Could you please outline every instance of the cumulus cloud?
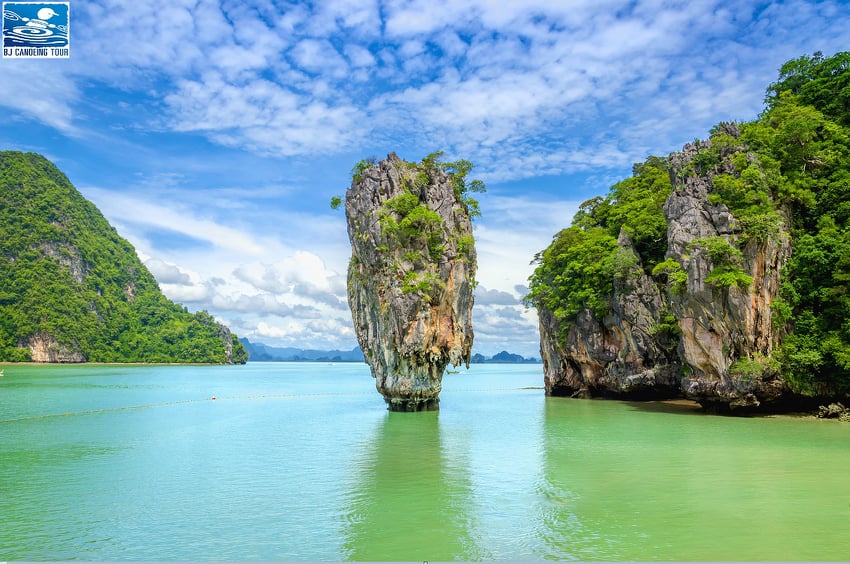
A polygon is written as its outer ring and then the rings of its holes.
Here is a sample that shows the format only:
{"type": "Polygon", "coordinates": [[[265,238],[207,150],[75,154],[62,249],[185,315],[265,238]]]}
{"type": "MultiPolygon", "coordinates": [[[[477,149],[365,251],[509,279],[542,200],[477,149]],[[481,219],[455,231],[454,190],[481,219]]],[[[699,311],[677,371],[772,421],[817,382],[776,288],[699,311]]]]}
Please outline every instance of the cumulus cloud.
{"type": "Polygon", "coordinates": [[[515,305],[519,304],[518,298],[512,294],[504,291],[494,290],[488,290],[480,284],[475,290],[475,305],[515,305]]]}
{"type": "Polygon", "coordinates": [[[340,307],[344,302],[336,296],[345,294],[345,281],[341,275],[327,269],[321,258],[307,251],[297,251],[295,254],[273,264],[253,263],[242,265],[233,272],[235,277],[259,290],[275,294],[290,294],[311,299],[335,307],[340,307]]]}
{"type": "Polygon", "coordinates": [[[220,3],[211,0],[132,3],[127,0],[103,0],[82,4],[77,11],[75,51],[84,62],[48,74],[56,88],[38,88],[44,96],[19,95],[34,86],[26,71],[4,72],[4,86],[16,95],[0,96],[0,102],[66,131],[74,125],[73,106],[82,96],[74,77],[94,78],[125,88],[155,88],[162,112],[148,120],[166,128],[199,133],[222,145],[282,156],[353,150],[379,132],[397,144],[413,137],[419,146],[455,149],[503,179],[576,171],[584,167],[626,166],[646,156],[645,125],[654,126],[653,133],[666,151],[713,125],[720,107],[740,118],[752,117],[762,104],[759,89],[785,59],[816,48],[815,41],[841,42],[850,17],[836,2],[792,2],[761,7],[747,2],[730,9],[717,0],[659,2],[614,0],[555,3],[544,0],[504,3],[487,0],[454,1],[338,0],[277,8],[266,2],[220,3]],[[134,49],[112,49],[118,31],[134,38],[134,49]],[[602,143],[585,135],[589,127],[599,130],[602,143]],[[801,28],[818,30],[816,37],[795,31],[801,28]],[[746,75],[737,71],[744,66],[754,70],[746,75]],[[687,121],[696,131],[681,131],[687,121]],[[532,166],[539,155],[541,168],[532,166]]]}
{"type": "Polygon", "coordinates": [[[164,284],[187,285],[191,284],[191,278],[189,274],[185,272],[176,265],[159,259],[152,258],[145,261],[145,265],[154,276],[160,284],[164,284]]]}

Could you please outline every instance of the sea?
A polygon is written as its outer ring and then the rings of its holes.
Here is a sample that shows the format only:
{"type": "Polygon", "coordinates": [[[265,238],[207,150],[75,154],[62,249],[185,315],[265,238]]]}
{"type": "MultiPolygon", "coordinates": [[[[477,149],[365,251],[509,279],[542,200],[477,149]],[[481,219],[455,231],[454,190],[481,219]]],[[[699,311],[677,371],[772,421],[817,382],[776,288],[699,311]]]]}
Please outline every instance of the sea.
{"type": "Polygon", "coordinates": [[[444,377],[439,412],[389,413],[365,363],[253,363],[241,366],[115,365],[5,365],[0,384],[0,561],[420,561],[797,561],[850,560],[850,424],[810,417],[729,417],[704,414],[689,402],[628,402],[545,397],[541,365],[477,364],[444,377]]]}

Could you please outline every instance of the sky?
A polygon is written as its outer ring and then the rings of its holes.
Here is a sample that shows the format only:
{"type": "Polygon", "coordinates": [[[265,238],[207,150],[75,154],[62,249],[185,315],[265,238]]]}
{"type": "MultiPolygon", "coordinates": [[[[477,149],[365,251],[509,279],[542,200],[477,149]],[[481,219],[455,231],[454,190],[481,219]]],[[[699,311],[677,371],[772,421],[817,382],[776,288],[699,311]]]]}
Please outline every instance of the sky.
{"type": "Polygon", "coordinates": [[[468,159],[476,166],[469,175],[487,184],[474,232],[479,266],[473,318],[474,352],[490,356],[502,350],[540,357],[536,313],[522,304],[534,258],[571,219],[581,202],[602,194],[650,155],[666,155],[701,137],[717,122],[754,120],[763,108],[764,93],[785,61],[822,50],[825,56],[850,49],[850,4],[839,1],[498,0],[328,0],[319,2],[180,0],[71,0],[68,59],[0,59],[0,150],[33,151],[52,160],[135,248],[168,297],[194,311],[207,310],[244,338],[274,346],[350,350],[357,344],[346,299],[345,279],[350,250],[343,211],[330,209],[330,197],[346,193],[356,161],[395,152],[409,162],[441,149],[449,160],[468,159]]]}

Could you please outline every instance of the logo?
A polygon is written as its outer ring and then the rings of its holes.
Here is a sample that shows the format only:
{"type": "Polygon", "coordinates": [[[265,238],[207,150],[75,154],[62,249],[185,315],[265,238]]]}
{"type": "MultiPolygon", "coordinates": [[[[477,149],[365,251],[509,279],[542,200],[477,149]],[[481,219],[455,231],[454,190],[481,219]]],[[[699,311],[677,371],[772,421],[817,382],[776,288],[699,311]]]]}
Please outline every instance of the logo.
{"type": "Polygon", "coordinates": [[[69,2],[3,2],[2,38],[3,39],[3,58],[66,58],[70,57],[69,32],[69,2]]]}

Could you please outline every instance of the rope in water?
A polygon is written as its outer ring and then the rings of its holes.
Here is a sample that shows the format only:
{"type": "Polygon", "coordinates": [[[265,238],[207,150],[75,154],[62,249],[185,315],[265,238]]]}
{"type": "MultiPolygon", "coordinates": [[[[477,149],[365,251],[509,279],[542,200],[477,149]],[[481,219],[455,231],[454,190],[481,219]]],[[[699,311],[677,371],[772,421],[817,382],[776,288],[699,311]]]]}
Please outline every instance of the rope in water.
{"type": "Polygon", "coordinates": [[[70,412],[30,416],[0,420],[0,424],[65,417],[79,416],[121,411],[160,407],[220,400],[245,400],[268,399],[278,399],[317,396],[361,395],[367,392],[360,392],[351,394],[335,393],[291,394],[256,395],[250,396],[210,397],[169,401],[165,402],[93,409],[70,412]]]}
{"type": "MultiPolygon", "coordinates": [[[[92,415],[97,414],[168,406],[212,401],[233,400],[284,399],[311,397],[348,396],[374,394],[374,391],[363,392],[331,393],[274,394],[253,395],[247,396],[212,397],[178,400],[146,404],[91,409],[78,411],[21,417],[0,420],[0,424],[78,416],[92,415]]],[[[535,387],[524,387],[522,388],[499,388],[454,390],[453,393],[474,393],[542,389],[535,387]]]]}

